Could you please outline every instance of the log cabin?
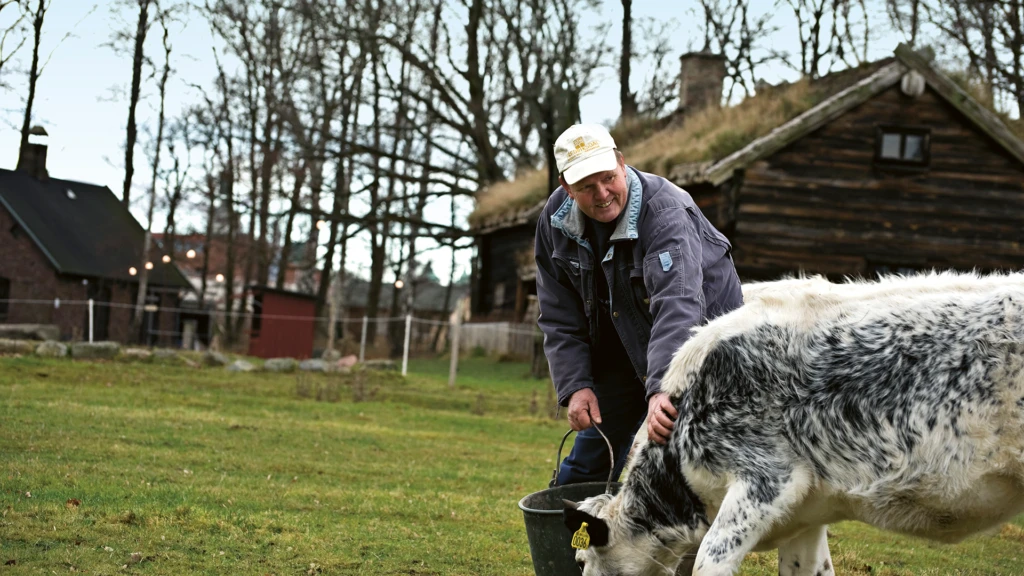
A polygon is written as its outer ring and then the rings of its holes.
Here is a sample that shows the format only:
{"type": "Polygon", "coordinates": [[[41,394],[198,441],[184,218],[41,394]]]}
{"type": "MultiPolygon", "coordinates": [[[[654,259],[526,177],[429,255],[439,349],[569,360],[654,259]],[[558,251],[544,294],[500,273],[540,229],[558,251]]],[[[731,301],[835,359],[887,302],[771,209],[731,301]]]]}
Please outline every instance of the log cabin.
{"type": "MultiPolygon", "coordinates": [[[[820,274],[830,278],[871,277],[881,273],[927,270],[1015,270],[1024,266],[1024,145],[1022,123],[998,115],[970,94],[970,87],[935,67],[930,50],[917,51],[901,44],[892,57],[822,77],[779,86],[765,86],[736,106],[719,107],[724,61],[709,54],[682,55],[680,111],[668,124],[630,141],[615,134],[629,165],[667,177],[690,193],[707,216],[733,242],[735,262],[742,280],[767,280],[797,273],[820,274]]],[[[472,286],[473,319],[535,321],[528,303],[535,290],[532,250],[535,221],[549,194],[544,173],[539,171],[482,191],[469,223],[478,243],[472,286]]]]}

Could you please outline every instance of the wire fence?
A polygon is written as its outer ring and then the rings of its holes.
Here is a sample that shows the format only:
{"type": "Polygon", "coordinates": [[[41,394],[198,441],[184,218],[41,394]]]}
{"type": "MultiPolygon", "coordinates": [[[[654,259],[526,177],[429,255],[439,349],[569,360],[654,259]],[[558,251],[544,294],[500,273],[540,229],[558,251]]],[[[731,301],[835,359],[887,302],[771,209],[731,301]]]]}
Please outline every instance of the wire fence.
{"type": "Polygon", "coordinates": [[[328,350],[357,357],[360,362],[383,359],[401,360],[405,375],[410,357],[452,353],[451,379],[453,383],[459,356],[470,353],[493,355],[532,362],[536,367],[542,355],[540,330],[534,325],[509,322],[463,323],[459,314],[420,312],[402,316],[366,317],[344,308],[334,318],[309,314],[267,313],[260,310],[230,311],[150,302],[144,306],[139,333],[132,331],[135,304],[94,300],[63,300],[59,299],[0,299],[0,332],[36,331],[44,337],[68,341],[114,341],[120,343],[195,350],[219,349],[261,357],[318,357],[328,350]]]}

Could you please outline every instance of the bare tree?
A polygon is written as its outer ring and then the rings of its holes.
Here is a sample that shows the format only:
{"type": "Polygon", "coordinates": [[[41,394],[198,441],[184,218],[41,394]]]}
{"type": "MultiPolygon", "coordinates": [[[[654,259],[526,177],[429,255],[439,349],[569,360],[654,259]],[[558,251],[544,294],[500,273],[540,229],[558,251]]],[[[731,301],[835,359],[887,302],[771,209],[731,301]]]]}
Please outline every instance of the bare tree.
{"type": "MultiPolygon", "coordinates": [[[[193,108],[191,125],[195,127],[194,141],[203,154],[202,169],[202,180],[205,193],[206,221],[201,272],[200,302],[204,304],[208,292],[211,260],[210,256],[214,246],[225,251],[225,262],[223,266],[224,282],[225,313],[230,317],[235,285],[237,214],[235,192],[235,126],[236,110],[232,109],[233,98],[236,93],[215,48],[211,54],[218,70],[214,82],[217,92],[214,96],[209,95],[201,85],[192,85],[202,97],[203,105],[193,108]]],[[[232,323],[226,322],[224,331],[230,345],[232,323]]]]}
{"type": "Polygon", "coordinates": [[[771,13],[758,16],[751,15],[752,4],[750,0],[700,0],[703,17],[704,42],[703,50],[718,53],[726,57],[727,77],[730,81],[725,98],[730,100],[738,86],[747,95],[751,94],[758,78],[758,71],[767,63],[784,60],[784,55],[763,45],[779,28],[771,24],[771,13]]]}
{"type": "Polygon", "coordinates": [[[164,234],[165,248],[173,260],[176,254],[177,214],[186,198],[187,186],[192,165],[192,152],[194,144],[192,140],[192,118],[196,113],[192,110],[187,110],[179,119],[171,124],[168,135],[167,152],[172,162],[172,168],[166,172],[164,188],[166,192],[166,199],[165,204],[167,212],[164,234]]]}
{"type": "Polygon", "coordinates": [[[631,62],[633,54],[632,47],[632,0],[621,0],[623,12],[622,25],[622,35],[619,72],[620,78],[620,105],[622,118],[630,118],[636,116],[637,108],[636,93],[630,91],[630,80],[631,62]]]}
{"type": "Polygon", "coordinates": [[[649,71],[636,96],[638,116],[655,119],[668,112],[671,104],[678,99],[678,88],[679,76],[677,55],[670,39],[678,33],[678,23],[674,20],[664,20],[649,18],[638,21],[643,41],[634,52],[634,59],[645,64],[649,71]]]}
{"type": "Polygon", "coordinates": [[[157,131],[151,166],[151,178],[148,194],[147,224],[145,232],[142,253],[143,265],[139,273],[139,282],[134,313],[132,320],[130,333],[144,343],[141,329],[148,288],[149,272],[152,266],[151,260],[152,226],[157,194],[157,182],[160,171],[160,161],[163,145],[165,122],[165,104],[167,83],[171,73],[171,57],[172,47],[169,39],[168,12],[162,11],[158,13],[157,20],[163,31],[162,40],[164,60],[158,83],[159,107],[157,122],[157,131]]]}
{"type": "Polygon", "coordinates": [[[905,35],[910,45],[912,46],[916,45],[918,34],[920,29],[922,0],[885,0],[886,8],[889,18],[892,23],[899,31],[905,35]]]}
{"type": "Polygon", "coordinates": [[[156,6],[156,0],[135,0],[138,11],[137,21],[134,33],[130,37],[133,44],[132,79],[129,100],[129,108],[126,132],[125,155],[125,174],[122,192],[122,203],[127,207],[130,203],[132,180],[134,173],[134,153],[137,137],[137,129],[136,110],[140,96],[144,61],[144,46],[150,25],[149,18],[151,6],[156,6]]]}
{"type": "Polygon", "coordinates": [[[1003,94],[1015,104],[1018,110],[1024,110],[1024,15],[1024,0],[949,0],[942,2],[922,2],[922,9],[927,13],[928,21],[941,32],[943,38],[950,41],[951,52],[964,54],[972,70],[983,78],[992,91],[989,104],[995,106],[998,100],[997,94],[1003,94]]]}
{"type": "Polygon", "coordinates": [[[46,13],[49,7],[45,0],[39,0],[36,9],[32,14],[33,46],[31,63],[29,73],[29,86],[21,132],[21,138],[19,150],[19,165],[21,165],[24,154],[29,141],[29,134],[33,107],[36,91],[36,86],[39,75],[39,49],[42,29],[46,13]]]}
{"type": "MultiPolygon", "coordinates": [[[[0,74],[6,65],[18,52],[27,40],[28,36],[22,32],[26,14],[25,7],[28,0],[0,0],[0,15],[9,15],[12,9],[17,11],[15,18],[4,28],[0,29],[0,74]],[[13,45],[7,44],[14,41],[13,45]]],[[[0,86],[2,86],[2,78],[0,78],[0,86]]]]}
{"type": "Polygon", "coordinates": [[[866,60],[867,44],[867,8],[864,2],[855,2],[851,0],[785,0],[786,4],[790,7],[796,20],[799,41],[801,49],[799,66],[790,64],[805,76],[814,79],[830,72],[837,62],[843,62],[846,66],[866,60]],[[862,42],[860,36],[854,36],[853,31],[854,23],[857,16],[854,11],[855,7],[859,9],[859,13],[865,27],[865,34],[862,42]]]}

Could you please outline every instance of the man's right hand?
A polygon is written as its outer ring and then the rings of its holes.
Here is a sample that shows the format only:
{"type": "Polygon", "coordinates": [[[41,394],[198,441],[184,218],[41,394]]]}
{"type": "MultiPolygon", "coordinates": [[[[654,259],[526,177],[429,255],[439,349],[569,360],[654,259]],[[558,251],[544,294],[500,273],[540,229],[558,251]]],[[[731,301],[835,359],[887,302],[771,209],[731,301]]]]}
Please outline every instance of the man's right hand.
{"type": "Polygon", "coordinates": [[[592,389],[588,388],[583,388],[573,393],[570,398],[568,406],[568,418],[571,429],[578,432],[591,427],[593,423],[602,424],[597,398],[592,389]]]}

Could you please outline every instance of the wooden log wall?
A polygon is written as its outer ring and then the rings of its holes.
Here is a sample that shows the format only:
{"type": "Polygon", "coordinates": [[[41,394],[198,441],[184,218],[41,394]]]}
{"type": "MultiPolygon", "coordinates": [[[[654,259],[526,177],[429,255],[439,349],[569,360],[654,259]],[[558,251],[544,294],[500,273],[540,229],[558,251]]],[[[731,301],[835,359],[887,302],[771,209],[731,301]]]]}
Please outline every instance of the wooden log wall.
{"type": "Polygon", "coordinates": [[[930,89],[916,99],[903,95],[897,85],[764,160],[748,167],[739,195],[734,240],[737,268],[744,279],[767,279],[799,271],[832,275],[872,275],[879,270],[916,269],[1021,269],[1024,264],[1024,166],[930,89]],[[875,162],[876,127],[880,125],[930,128],[931,162],[925,169],[889,169],[875,162]]]}
{"type": "Polygon", "coordinates": [[[515,312],[518,287],[517,255],[524,250],[531,249],[535,231],[535,225],[522,225],[503,229],[481,236],[478,243],[479,255],[479,268],[477,272],[477,289],[474,294],[473,311],[474,318],[503,319],[511,320],[515,312]],[[504,296],[500,302],[496,301],[496,294],[504,296]],[[505,286],[502,290],[496,290],[499,285],[505,286]]]}

